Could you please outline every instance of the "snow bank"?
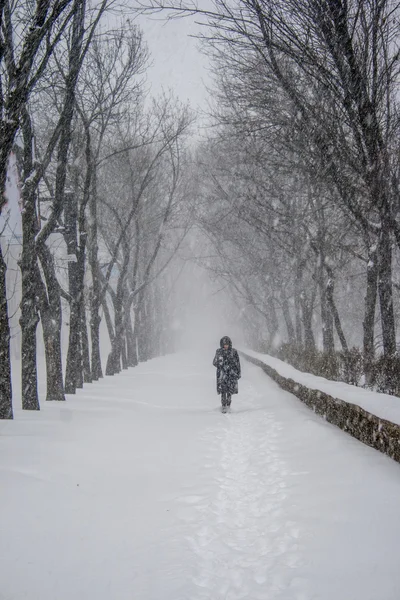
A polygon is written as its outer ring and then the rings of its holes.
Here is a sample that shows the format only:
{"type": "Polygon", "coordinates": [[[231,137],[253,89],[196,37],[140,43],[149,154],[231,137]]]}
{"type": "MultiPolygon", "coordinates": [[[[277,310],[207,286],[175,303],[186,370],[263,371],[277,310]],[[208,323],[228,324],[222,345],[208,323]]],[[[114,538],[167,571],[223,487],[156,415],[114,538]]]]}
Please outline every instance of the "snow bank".
{"type": "Polygon", "coordinates": [[[391,395],[375,392],[342,382],[333,381],[307,373],[302,372],[279,359],[263,354],[246,349],[244,353],[260,360],[277,371],[283,377],[292,379],[297,382],[311,389],[321,391],[333,397],[358,406],[380,418],[385,419],[394,423],[400,425],[400,398],[391,395]]]}
{"type": "Polygon", "coordinates": [[[336,382],[300,371],[278,359],[268,355],[246,350],[241,353],[249,360],[260,366],[284,389],[294,394],[317,413],[333,424],[339,427],[354,437],[386,454],[400,463],[400,398],[367,390],[341,382],[336,382]]]}

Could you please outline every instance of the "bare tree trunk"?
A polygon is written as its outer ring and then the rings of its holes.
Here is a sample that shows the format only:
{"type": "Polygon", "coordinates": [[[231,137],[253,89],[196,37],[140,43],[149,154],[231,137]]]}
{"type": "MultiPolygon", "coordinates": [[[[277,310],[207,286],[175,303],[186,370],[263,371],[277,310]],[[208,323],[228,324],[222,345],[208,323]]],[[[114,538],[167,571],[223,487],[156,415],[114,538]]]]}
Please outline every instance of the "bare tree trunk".
{"type": "Polygon", "coordinates": [[[127,357],[126,337],[124,334],[122,341],[121,348],[121,355],[122,365],[122,369],[125,370],[128,368],[127,357]]]}
{"type": "Polygon", "coordinates": [[[65,397],[63,388],[62,373],[62,365],[60,348],[61,346],[60,333],[58,323],[53,320],[54,313],[54,306],[41,310],[43,334],[45,348],[47,387],[46,401],[64,401],[65,397]]]}
{"type": "Polygon", "coordinates": [[[43,330],[43,336],[45,348],[47,384],[47,390],[46,401],[65,401],[63,381],[62,364],[61,341],[62,312],[59,286],[54,268],[53,257],[45,244],[39,248],[39,256],[46,281],[46,287],[38,273],[40,299],[40,311],[43,330]]]}
{"type": "MultiPolygon", "coordinates": [[[[76,269],[76,301],[78,305],[77,312],[80,320],[73,324],[79,334],[80,342],[80,355],[78,358],[79,362],[76,366],[75,376],[75,381],[76,387],[82,387],[84,382],[92,382],[92,377],[90,367],[90,362],[88,338],[84,297],[84,286],[87,237],[86,208],[90,200],[93,168],[90,128],[88,124],[84,122],[86,141],[86,146],[85,150],[86,158],[86,171],[83,194],[79,207],[79,214],[74,214],[74,210],[70,216],[71,220],[70,236],[71,250],[76,252],[77,256],[76,269]],[[78,230],[79,232],[79,246],[78,243],[78,230]],[[76,227],[76,219],[78,227],[76,227]]],[[[76,180],[75,185],[76,197],[78,194],[78,180],[76,180]]],[[[78,213],[78,203],[71,205],[78,213]]]]}
{"type": "Polygon", "coordinates": [[[297,264],[295,278],[295,294],[294,298],[295,310],[295,319],[296,341],[299,346],[303,346],[302,323],[302,309],[301,292],[302,288],[303,266],[303,261],[299,260],[297,264]]]}
{"type": "Polygon", "coordinates": [[[139,362],[146,362],[149,358],[148,337],[147,308],[144,293],[141,293],[138,300],[136,312],[135,325],[135,332],[137,336],[138,358],[139,362]],[[137,319],[137,326],[136,323],[136,317],[137,319]]]}
{"type": "Polygon", "coordinates": [[[145,333],[146,360],[152,359],[154,356],[154,315],[153,286],[151,285],[146,288],[146,291],[144,296],[145,302],[144,320],[145,328],[145,333]]]}
{"type": "Polygon", "coordinates": [[[89,344],[87,325],[84,298],[82,294],[81,299],[81,306],[80,310],[81,320],[81,332],[82,354],[83,378],[84,383],[92,383],[92,378],[90,361],[89,344]]]}
{"type": "Polygon", "coordinates": [[[134,329],[132,325],[131,312],[131,306],[132,302],[128,298],[125,303],[124,313],[125,323],[126,342],[127,352],[127,363],[128,367],[133,367],[137,366],[138,362],[137,358],[136,339],[134,333],[134,329]]]}
{"type": "Polygon", "coordinates": [[[380,303],[380,307],[382,330],[384,355],[391,358],[396,352],[396,346],[395,325],[393,301],[392,286],[392,253],[390,229],[384,220],[382,226],[378,249],[379,265],[378,291],[380,303]]]}
{"type": "Polygon", "coordinates": [[[11,370],[10,349],[10,335],[6,289],[6,266],[3,255],[3,251],[0,243],[0,419],[13,419],[12,398],[11,370]]]}
{"type": "Polygon", "coordinates": [[[288,300],[284,291],[282,290],[281,294],[282,300],[282,310],[287,330],[288,336],[288,343],[291,344],[295,343],[296,339],[295,329],[294,328],[293,323],[290,312],[289,304],[288,300]]]}
{"type": "Polygon", "coordinates": [[[116,296],[113,300],[114,308],[114,327],[115,335],[111,342],[113,344],[107,360],[106,369],[106,375],[113,375],[120,372],[121,368],[121,357],[123,342],[123,310],[121,294],[117,292],[116,296]]]}
{"type": "Polygon", "coordinates": [[[329,278],[326,287],[326,296],[327,302],[330,308],[337,334],[339,338],[342,348],[343,352],[348,352],[348,346],[343,330],[339,314],[336,305],[334,301],[334,282],[332,270],[329,267],[325,266],[329,278]]]}
{"type": "Polygon", "coordinates": [[[92,287],[91,294],[90,311],[91,309],[90,320],[91,344],[91,370],[93,382],[103,377],[102,365],[101,365],[100,342],[100,328],[101,318],[99,314],[100,305],[98,297],[98,289],[93,289],[92,287]]]}
{"type": "Polygon", "coordinates": [[[21,384],[22,406],[24,410],[40,410],[38,392],[37,363],[37,342],[36,335],[39,319],[36,288],[37,260],[35,238],[38,228],[36,205],[36,191],[30,178],[33,170],[33,158],[32,154],[33,136],[30,117],[25,109],[22,129],[24,138],[23,169],[23,176],[24,184],[22,190],[23,203],[22,222],[23,239],[20,266],[22,281],[22,294],[20,306],[21,314],[20,318],[21,334],[21,384]]]}
{"type": "Polygon", "coordinates": [[[26,293],[23,306],[21,304],[21,315],[20,319],[21,333],[21,384],[22,408],[25,410],[40,410],[38,393],[37,364],[37,348],[36,331],[39,320],[36,305],[32,309],[26,305],[28,295],[26,293]]]}
{"type": "Polygon", "coordinates": [[[65,195],[65,212],[64,216],[66,232],[64,236],[70,261],[68,263],[69,294],[70,298],[69,339],[66,365],[65,382],[65,393],[74,395],[82,377],[82,354],[81,337],[80,333],[81,329],[81,316],[80,312],[82,291],[79,285],[77,235],[78,202],[76,194],[69,193],[65,195]]]}
{"type": "Polygon", "coordinates": [[[318,267],[317,278],[320,295],[321,316],[322,326],[323,350],[327,353],[333,353],[335,348],[334,347],[333,320],[330,306],[327,299],[327,290],[324,278],[324,270],[325,258],[321,251],[319,257],[320,263],[318,267]]]}
{"type": "Polygon", "coordinates": [[[90,221],[89,236],[89,259],[92,281],[92,285],[90,299],[90,319],[91,341],[91,368],[93,380],[97,380],[103,377],[101,362],[100,347],[100,325],[101,319],[99,314],[101,303],[101,286],[99,276],[98,249],[97,226],[98,228],[97,217],[97,167],[93,164],[92,183],[92,191],[89,202],[90,221]]]}
{"type": "MultiPolygon", "coordinates": [[[[87,338],[86,317],[84,303],[84,283],[86,248],[86,233],[85,210],[89,197],[91,175],[90,174],[90,160],[88,160],[88,166],[85,182],[83,199],[80,205],[78,214],[78,203],[77,196],[78,184],[75,185],[76,194],[66,194],[65,219],[66,232],[65,239],[69,255],[76,257],[76,262],[69,262],[70,324],[70,330],[67,360],[65,389],[67,393],[75,393],[75,388],[83,387],[84,376],[83,372],[84,368],[84,344],[88,344],[87,338]],[[78,243],[78,228],[79,230],[79,246],[78,243]],[[86,335],[86,341],[83,340],[86,335]]],[[[85,378],[91,381],[90,364],[86,357],[85,378]]],[[[90,145],[90,138],[87,146],[90,145]]]]}
{"type": "Polygon", "coordinates": [[[300,298],[301,303],[302,307],[302,319],[304,331],[304,344],[305,350],[314,351],[316,347],[314,335],[312,329],[312,309],[305,293],[302,291],[300,298]]]}
{"type": "Polygon", "coordinates": [[[155,324],[154,339],[154,357],[163,356],[163,328],[165,324],[164,318],[165,318],[164,302],[162,296],[160,287],[159,282],[154,282],[154,316],[155,324]]]}
{"type": "Polygon", "coordinates": [[[106,298],[103,298],[102,305],[104,313],[106,323],[110,341],[112,345],[115,336],[112,321],[107,302],[106,298]]]}
{"type": "Polygon", "coordinates": [[[377,250],[375,246],[369,249],[369,259],[367,267],[367,284],[366,289],[363,328],[364,333],[363,338],[363,351],[365,364],[365,368],[367,376],[374,357],[374,334],[375,318],[377,294],[378,274],[378,261],[377,250]]]}

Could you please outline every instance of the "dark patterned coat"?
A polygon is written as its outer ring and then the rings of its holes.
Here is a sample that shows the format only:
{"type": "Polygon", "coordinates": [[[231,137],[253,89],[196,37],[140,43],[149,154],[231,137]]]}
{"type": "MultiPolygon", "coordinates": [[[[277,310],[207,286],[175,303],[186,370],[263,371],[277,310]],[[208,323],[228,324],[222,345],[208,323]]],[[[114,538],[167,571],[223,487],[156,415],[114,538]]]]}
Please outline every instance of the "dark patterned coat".
{"type": "Polygon", "coordinates": [[[238,394],[238,381],[241,376],[241,369],[239,356],[237,350],[232,347],[232,343],[229,337],[225,336],[220,340],[220,347],[216,352],[213,362],[213,364],[217,369],[216,377],[217,381],[217,393],[219,394],[223,393],[234,394],[238,394]],[[229,346],[227,350],[223,349],[224,344],[229,346]]]}

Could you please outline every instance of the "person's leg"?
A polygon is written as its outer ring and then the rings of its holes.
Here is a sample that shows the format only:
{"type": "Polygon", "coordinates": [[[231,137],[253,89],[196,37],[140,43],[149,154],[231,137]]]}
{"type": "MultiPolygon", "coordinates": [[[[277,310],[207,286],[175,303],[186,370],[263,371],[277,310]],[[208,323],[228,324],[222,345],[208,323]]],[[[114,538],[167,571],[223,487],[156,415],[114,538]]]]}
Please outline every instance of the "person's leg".
{"type": "Polygon", "coordinates": [[[226,403],[228,407],[231,405],[231,394],[227,393],[226,398],[226,403]]]}
{"type": "Polygon", "coordinates": [[[221,403],[223,407],[226,406],[226,396],[227,396],[226,392],[222,392],[221,395],[221,403]]]}

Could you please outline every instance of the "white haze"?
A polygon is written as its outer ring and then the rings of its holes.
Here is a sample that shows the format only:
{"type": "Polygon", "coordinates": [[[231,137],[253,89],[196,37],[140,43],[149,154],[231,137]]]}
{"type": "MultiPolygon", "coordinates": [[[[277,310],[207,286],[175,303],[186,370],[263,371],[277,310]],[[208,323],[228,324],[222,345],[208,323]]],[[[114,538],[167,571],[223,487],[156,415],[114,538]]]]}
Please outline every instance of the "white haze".
{"type": "Polygon", "coordinates": [[[181,259],[176,261],[175,268],[179,275],[175,284],[175,289],[171,300],[173,319],[172,327],[177,349],[182,350],[198,349],[203,348],[205,352],[209,352],[212,347],[218,347],[220,339],[225,335],[231,337],[234,345],[240,345],[243,341],[243,336],[239,322],[240,312],[233,299],[228,286],[224,280],[216,276],[203,265],[206,261],[198,261],[196,257],[205,255],[213,250],[202,237],[193,233],[189,237],[186,251],[181,259]]]}

